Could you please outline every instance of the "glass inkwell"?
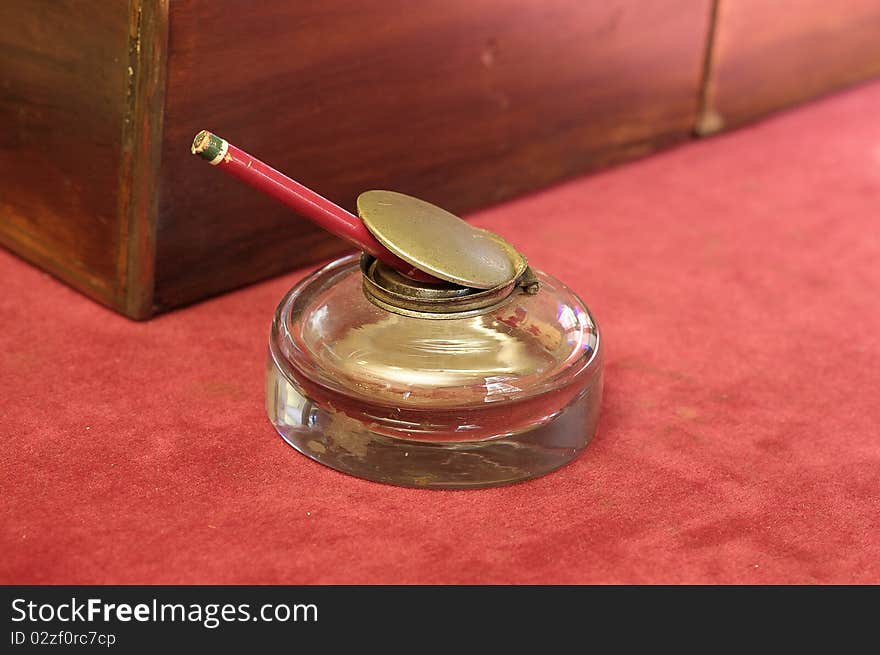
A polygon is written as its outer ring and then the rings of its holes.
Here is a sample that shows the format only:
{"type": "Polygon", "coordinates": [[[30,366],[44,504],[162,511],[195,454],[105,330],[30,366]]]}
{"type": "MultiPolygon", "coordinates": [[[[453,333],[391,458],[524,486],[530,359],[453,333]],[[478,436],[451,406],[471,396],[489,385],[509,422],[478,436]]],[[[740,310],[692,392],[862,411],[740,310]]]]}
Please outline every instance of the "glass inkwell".
{"type": "Polygon", "coordinates": [[[197,135],[192,152],[278,199],[356,245],[363,253],[340,258],[300,281],[280,301],[272,323],[266,379],[266,405],[270,421],[285,441],[303,454],[330,467],[358,477],[391,484],[432,488],[471,488],[506,484],[549,473],[575,458],[595,434],[602,392],[602,353],[597,325],[584,303],[560,281],[528,266],[525,257],[499,235],[472,226],[446,211],[418,199],[388,191],[368,191],[358,196],[356,217],[208,132],[197,135]]]}

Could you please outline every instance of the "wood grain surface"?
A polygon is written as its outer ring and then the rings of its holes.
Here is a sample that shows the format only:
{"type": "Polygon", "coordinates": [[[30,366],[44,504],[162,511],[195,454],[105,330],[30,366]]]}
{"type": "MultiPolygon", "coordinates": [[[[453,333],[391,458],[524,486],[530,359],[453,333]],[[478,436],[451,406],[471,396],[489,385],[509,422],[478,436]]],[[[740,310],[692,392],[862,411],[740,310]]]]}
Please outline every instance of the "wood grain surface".
{"type": "Polygon", "coordinates": [[[122,159],[119,178],[119,218],[122,243],[119,265],[124,286],[120,301],[122,311],[129,316],[140,319],[151,317],[154,309],[156,235],[165,96],[167,68],[168,0],[133,0],[129,14],[129,56],[131,75],[126,96],[127,106],[122,128],[122,159]]]}
{"type": "Polygon", "coordinates": [[[192,0],[172,4],[157,240],[155,302],[160,309],[180,305],[338,252],[342,245],[255,192],[232,183],[187,153],[192,137],[200,128],[210,129],[351,210],[358,193],[376,187],[413,194],[457,212],[464,212],[687,139],[696,117],[710,2],[699,0],[585,2],[581,0],[428,0],[418,3],[401,0],[251,3],[245,12],[232,0],[192,0]]]}
{"type": "Polygon", "coordinates": [[[121,240],[118,212],[122,125],[126,111],[126,87],[128,83],[128,5],[122,2],[88,3],[71,1],[17,0],[0,3],[0,224],[0,242],[102,302],[119,307],[123,282],[119,264],[121,240]]]}
{"type": "Polygon", "coordinates": [[[741,125],[774,111],[797,104],[854,83],[880,75],[880,1],[876,0],[732,0],[718,0],[709,71],[704,95],[705,102],[698,126],[698,133],[709,134],[741,125]]]}
{"type": "Polygon", "coordinates": [[[189,303],[341,252],[343,244],[256,192],[222,176],[188,153],[191,139],[200,128],[212,130],[352,211],[359,192],[375,188],[402,191],[462,213],[687,140],[693,133],[710,134],[880,73],[880,4],[875,0],[779,0],[770,4],[756,0],[442,0],[327,0],[322,3],[218,0],[137,0],[91,3],[68,0],[6,0],[0,8],[0,243],[98,300],[136,319],[189,303]]]}

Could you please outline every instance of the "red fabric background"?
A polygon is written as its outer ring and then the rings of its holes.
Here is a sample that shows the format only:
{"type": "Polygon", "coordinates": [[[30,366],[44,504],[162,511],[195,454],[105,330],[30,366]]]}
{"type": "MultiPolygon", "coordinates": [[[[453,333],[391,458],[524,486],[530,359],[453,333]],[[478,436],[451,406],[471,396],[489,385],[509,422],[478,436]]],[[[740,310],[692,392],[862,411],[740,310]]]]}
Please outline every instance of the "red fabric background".
{"type": "Polygon", "coordinates": [[[735,133],[695,144],[593,177],[581,179],[475,215],[474,222],[509,236],[537,266],[565,280],[586,299],[600,322],[607,350],[606,393],[598,437],[577,461],[549,477],[505,488],[447,492],[394,488],[347,477],[298,455],[277,437],[263,413],[263,370],[268,326],[275,304],[301,273],[285,276],[139,325],[116,316],[3,251],[0,255],[2,514],[0,581],[7,583],[815,583],[880,583],[880,383],[880,345],[880,85],[875,83],[735,133]]]}

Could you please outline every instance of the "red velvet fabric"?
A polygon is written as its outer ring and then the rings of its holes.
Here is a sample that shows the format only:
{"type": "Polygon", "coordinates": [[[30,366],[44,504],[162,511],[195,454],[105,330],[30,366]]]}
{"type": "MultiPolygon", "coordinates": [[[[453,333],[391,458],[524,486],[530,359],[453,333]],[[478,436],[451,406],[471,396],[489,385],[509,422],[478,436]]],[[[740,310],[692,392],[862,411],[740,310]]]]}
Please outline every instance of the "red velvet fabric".
{"type": "Polygon", "coordinates": [[[606,394],[597,438],[577,461],[548,477],[504,488],[470,491],[436,491],[395,488],[347,477],[298,455],[275,434],[263,410],[263,375],[268,325],[276,303],[302,271],[139,324],[113,314],[5,252],[0,254],[2,513],[0,582],[19,583],[880,583],[880,344],[880,84],[872,84],[729,134],[570,183],[479,213],[473,221],[509,236],[537,266],[567,281],[592,306],[607,347],[606,394]]]}

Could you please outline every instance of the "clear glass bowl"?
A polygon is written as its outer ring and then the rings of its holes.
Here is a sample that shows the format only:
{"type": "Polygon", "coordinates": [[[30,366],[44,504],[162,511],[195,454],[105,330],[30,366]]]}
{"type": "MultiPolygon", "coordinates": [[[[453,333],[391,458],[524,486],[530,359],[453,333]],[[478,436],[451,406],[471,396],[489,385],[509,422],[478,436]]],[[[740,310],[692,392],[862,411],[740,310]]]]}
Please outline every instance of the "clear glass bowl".
{"type": "Polygon", "coordinates": [[[516,291],[504,302],[487,313],[461,318],[434,319],[405,316],[377,307],[365,297],[358,256],[352,254],[327,265],[292,288],[278,306],[271,330],[267,371],[267,409],[270,420],[285,441],[305,455],[335,469],[366,479],[405,486],[459,488],[506,484],[544,474],[574,459],[595,433],[602,392],[602,360],[598,327],[583,302],[559,281],[536,271],[541,287],[535,296],[516,291]]]}

